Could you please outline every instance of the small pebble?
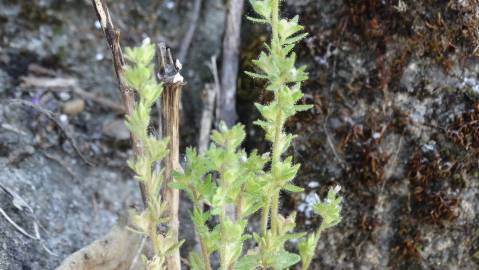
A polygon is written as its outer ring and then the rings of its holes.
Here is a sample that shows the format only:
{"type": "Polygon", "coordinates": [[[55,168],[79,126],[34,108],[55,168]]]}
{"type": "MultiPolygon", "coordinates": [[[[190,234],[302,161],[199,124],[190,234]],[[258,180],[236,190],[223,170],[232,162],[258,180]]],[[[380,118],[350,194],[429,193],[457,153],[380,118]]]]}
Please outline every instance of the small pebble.
{"type": "Polygon", "coordinates": [[[315,188],[319,187],[319,183],[316,181],[311,181],[313,182],[309,182],[308,185],[310,188],[315,188]]]}
{"type": "Polygon", "coordinates": [[[74,100],[67,102],[63,105],[63,112],[69,115],[76,115],[82,112],[85,108],[85,103],[83,99],[74,99],[74,100]]]}

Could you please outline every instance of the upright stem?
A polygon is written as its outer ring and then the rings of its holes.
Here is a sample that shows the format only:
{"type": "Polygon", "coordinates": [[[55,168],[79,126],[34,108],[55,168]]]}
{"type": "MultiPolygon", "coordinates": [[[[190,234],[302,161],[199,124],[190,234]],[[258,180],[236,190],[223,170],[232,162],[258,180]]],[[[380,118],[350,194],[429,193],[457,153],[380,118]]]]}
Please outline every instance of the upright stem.
{"type": "MultiPolygon", "coordinates": [[[[321,225],[316,232],[315,235],[314,246],[316,250],[316,248],[318,243],[322,232],[324,229],[323,224],[321,224],[321,225]]],[[[301,269],[304,270],[308,270],[310,263],[311,265],[312,258],[307,258],[307,259],[302,261],[302,265],[301,269]]]]}
{"type": "MultiPolygon", "coordinates": [[[[124,71],[124,60],[120,45],[120,31],[113,25],[108,8],[104,0],[92,0],[92,3],[108,44],[111,50],[113,58],[114,67],[117,78],[119,88],[126,113],[129,115],[133,112],[135,104],[135,92],[123,81],[121,77],[124,71]]],[[[140,157],[143,153],[143,147],[141,141],[130,132],[130,137],[132,144],[132,146],[135,157],[140,157]]],[[[143,203],[146,207],[146,193],[144,184],[140,182],[139,185],[143,203]]]]}
{"type": "MultiPolygon", "coordinates": [[[[172,171],[180,169],[179,158],[179,109],[183,80],[177,80],[179,72],[174,63],[169,50],[167,52],[165,44],[160,44],[160,62],[162,74],[160,74],[160,79],[164,84],[164,90],[161,96],[162,120],[163,129],[162,132],[163,137],[169,137],[169,152],[163,164],[165,180],[164,198],[168,205],[169,229],[174,240],[178,242],[179,228],[179,220],[178,216],[179,208],[179,190],[171,188],[167,185],[172,182],[172,171]]],[[[181,269],[179,249],[174,251],[173,255],[167,258],[168,270],[177,270],[181,269]]]]}
{"type": "Polygon", "coordinates": [[[203,237],[199,237],[199,240],[201,248],[202,256],[203,256],[204,268],[206,270],[211,270],[210,259],[209,261],[209,256],[204,239],[201,238],[203,237]]]}
{"type": "Polygon", "coordinates": [[[272,0],[273,4],[272,17],[271,26],[272,24],[272,46],[273,50],[278,50],[279,48],[279,34],[278,30],[279,20],[279,4],[280,0],[272,0]]]}
{"type": "MultiPolygon", "coordinates": [[[[227,211],[227,207],[225,203],[223,203],[221,207],[222,207],[220,214],[220,227],[221,225],[220,239],[221,243],[219,252],[220,256],[220,264],[221,270],[228,270],[228,266],[226,264],[225,249],[224,245],[226,244],[225,234],[226,236],[227,232],[225,229],[225,225],[227,217],[226,216],[227,211]]],[[[223,169],[218,172],[220,176],[219,181],[220,188],[224,189],[225,182],[223,169]]]]}
{"type": "Polygon", "coordinates": [[[224,224],[226,220],[226,208],[224,205],[220,215],[221,237],[221,242],[222,244],[220,250],[220,258],[221,270],[228,270],[226,263],[225,251],[223,245],[225,245],[226,240],[225,239],[226,232],[224,228],[224,224]]]}
{"type": "Polygon", "coordinates": [[[267,196],[267,201],[264,207],[263,208],[261,221],[262,235],[265,236],[267,232],[267,227],[269,216],[269,212],[271,201],[271,197],[267,196]]]}
{"type": "MultiPolygon", "coordinates": [[[[275,172],[278,165],[281,161],[281,149],[279,149],[280,145],[282,128],[283,123],[282,118],[282,112],[278,111],[276,118],[275,125],[276,125],[275,129],[273,145],[272,154],[272,167],[271,169],[274,176],[275,172]]],[[[271,226],[273,233],[278,233],[278,226],[277,221],[278,223],[279,202],[279,198],[280,190],[278,189],[274,194],[272,199],[271,220],[271,226]]],[[[279,100],[276,101],[279,102],[279,100]]]]}
{"type": "MultiPolygon", "coordinates": [[[[203,258],[204,268],[206,270],[211,270],[211,267],[209,257],[209,252],[208,252],[206,244],[204,240],[198,232],[197,235],[200,245],[201,253],[203,258]]],[[[194,206],[196,209],[196,211],[200,211],[202,210],[200,202],[201,201],[196,198],[193,198],[193,202],[194,206]]]]}
{"type": "Polygon", "coordinates": [[[241,219],[242,215],[242,202],[243,204],[242,196],[244,191],[244,187],[242,187],[242,189],[235,202],[235,217],[234,217],[236,221],[239,221],[241,219]]]}

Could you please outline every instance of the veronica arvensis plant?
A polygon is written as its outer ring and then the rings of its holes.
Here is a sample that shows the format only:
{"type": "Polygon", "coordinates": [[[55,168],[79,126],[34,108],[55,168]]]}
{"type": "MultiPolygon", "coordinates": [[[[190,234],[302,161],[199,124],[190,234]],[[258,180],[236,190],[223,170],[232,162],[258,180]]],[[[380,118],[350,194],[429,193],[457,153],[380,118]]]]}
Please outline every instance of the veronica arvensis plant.
{"type": "Polygon", "coordinates": [[[259,244],[262,268],[284,269],[291,266],[302,260],[303,269],[307,269],[311,263],[320,235],[323,230],[334,226],[340,222],[340,207],[341,199],[337,197],[338,188],[331,189],[325,202],[318,201],[313,207],[316,213],[321,215],[323,219],[318,231],[307,236],[305,240],[301,240],[298,246],[300,256],[284,251],[284,243],[288,240],[302,237],[304,234],[293,234],[287,233],[295,227],[294,213],[287,218],[282,217],[278,212],[279,208],[279,197],[282,190],[292,192],[301,192],[302,188],[290,184],[299,170],[299,164],[293,164],[291,156],[283,158],[286,152],[295,136],[284,132],[284,125],[287,119],[298,112],[311,109],[311,105],[296,105],[303,96],[301,89],[301,83],[308,78],[304,67],[296,67],[296,54],[292,51],[296,44],[308,35],[303,32],[303,27],[298,23],[299,16],[289,19],[280,18],[279,13],[280,0],[250,0],[253,8],[260,18],[249,18],[255,22],[270,25],[272,30],[271,42],[254,62],[259,71],[247,73],[254,78],[267,80],[266,90],[272,92],[274,97],[272,102],[266,105],[255,104],[263,118],[255,122],[265,130],[266,138],[272,145],[272,153],[271,168],[267,174],[266,181],[262,186],[267,197],[262,214],[262,236],[255,236],[259,244]],[[270,222],[270,230],[267,230],[268,218],[270,222]]]}
{"type": "MultiPolygon", "coordinates": [[[[279,17],[280,0],[249,0],[258,17],[250,18],[254,22],[269,25],[272,30],[271,41],[265,45],[266,49],[255,62],[257,72],[247,72],[251,77],[267,80],[266,90],[272,92],[274,99],[270,104],[255,104],[263,118],[255,123],[264,129],[267,141],[271,142],[271,154],[259,154],[255,151],[249,154],[240,148],[245,136],[244,126],[240,125],[229,128],[223,124],[212,135],[212,144],[205,153],[198,155],[194,149],[187,149],[185,171],[176,172],[172,187],[186,191],[194,205],[191,214],[201,245],[201,255],[192,253],[190,257],[191,269],[211,270],[210,257],[213,253],[219,253],[221,270],[237,269],[241,270],[258,269],[286,269],[302,261],[302,268],[307,269],[314,257],[317,244],[323,231],[336,225],[341,221],[341,198],[337,195],[339,188],[330,189],[325,200],[317,200],[313,207],[315,213],[322,217],[322,222],[316,231],[309,234],[295,232],[295,212],[285,217],[279,214],[279,204],[280,192],[303,192],[302,188],[291,184],[301,166],[293,163],[293,158],[285,155],[295,136],[284,132],[284,124],[288,118],[300,111],[308,110],[312,106],[296,104],[302,99],[301,84],[307,77],[304,67],[296,67],[296,56],[293,51],[296,44],[306,36],[297,16],[290,20],[279,17]],[[261,229],[251,235],[245,233],[249,218],[261,209],[261,229]],[[285,250],[285,242],[300,239],[298,245],[299,255],[285,250]],[[247,238],[255,242],[254,248],[246,251],[242,247],[247,238]],[[228,204],[235,207],[235,217],[225,214],[228,204]],[[208,207],[202,208],[204,202],[208,207]]],[[[159,228],[168,223],[169,218],[166,213],[167,204],[162,200],[160,190],[164,184],[162,171],[155,170],[155,165],[167,156],[168,139],[160,139],[148,133],[151,107],[160,96],[163,88],[155,79],[152,62],[155,52],[155,46],[147,43],[138,48],[126,48],[126,58],[129,62],[122,73],[122,57],[118,42],[119,32],[112,24],[105,2],[94,0],[94,6],[113,53],[117,74],[121,75],[119,83],[129,112],[126,123],[133,136],[135,157],[127,163],[135,173],[135,179],[141,183],[146,208],[143,212],[132,214],[133,230],[150,237],[153,254],[150,258],[142,257],[148,270],[165,269],[165,260],[182,245],[176,239],[176,225],[160,233],[159,228]],[[133,97],[123,82],[136,92],[137,99],[132,109],[133,97]]],[[[176,223],[176,215],[172,218],[170,223],[176,223]]]]}
{"type": "Polygon", "coordinates": [[[340,223],[341,199],[337,194],[340,188],[331,188],[325,200],[318,200],[313,206],[314,212],[322,216],[322,222],[317,231],[309,234],[303,233],[294,233],[295,225],[295,212],[286,217],[279,214],[279,201],[281,192],[302,192],[303,188],[291,184],[301,166],[294,164],[292,156],[286,156],[287,151],[295,136],[284,131],[284,125],[288,118],[301,111],[309,110],[311,105],[297,105],[302,98],[301,83],[308,78],[304,67],[296,67],[296,56],[293,50],[296,44],[306,36],[298,22],[298,17],[289,20],[280,18],[279,14],[280,0],[249,0],[259,17],[250,19],[255,22],[270,25],[272,30],[271,42],[265,45],[266,49],[254,63],[257,68],[257,72],[246,72],[254,78],[267,80],[266,90],[272,92],[274,99],[268,104],[255,104],[263,119],[255,121],[265,132],[265,139],[271,143],[271,154],[258,155],[256,150],[249,155],[240,148],[245,136],[244,126],[240,125],[229,128],[221,124],[218,131],[214,131],[211,137],[213,144],[200,156],[194,149],[188,149],[186,156],[186,165],[184,171],[175,173],[175,181],[171,186],[186,191],[194,205],[191,214],[199,239],[201,248],[201,256],[192,252],[190,262],[193,269],[211,270],[210,257],[213,253],[218,253],[220,258],[220,269],[225,270],[236,269],[241,270],[260,269],[286,269],[302,261],[302,268],[307,269],[312,261],[320,236],[323,231],[340,223]],[[261,231],[250,235],[244,232],[250,216],[261,209],[261,231]],[[299,255],[285,250],[285,242],[300,239],[298,246],[299,255]],[[256,243],[256,247],[245,252],[243,248],[244,241],[250,238],[256,243]],[[234,205],[236,214],[233,218],[225,214],[228,205],[234,205]],[[201,207],[202,202],[208,206],[207,211],[201,207]],[[264,169],[269,164],[269,169],[264,169]]]}

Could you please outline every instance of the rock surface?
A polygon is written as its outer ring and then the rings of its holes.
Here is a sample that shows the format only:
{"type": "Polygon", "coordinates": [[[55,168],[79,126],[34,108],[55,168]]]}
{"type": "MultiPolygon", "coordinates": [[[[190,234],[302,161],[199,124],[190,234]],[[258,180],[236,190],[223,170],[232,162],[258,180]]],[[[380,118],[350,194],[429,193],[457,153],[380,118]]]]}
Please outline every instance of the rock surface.
{"type": "MultiPolygon", "coordinates": [[[[308,65],[310,80],[305,83],[306,95],[304,102],[316,105],[311,112],[301,114],[290,122],[289,128],[299,135],[291,151],[296,161],[302,163],[297,183],[308,187],[306,193],[315,192],[324,195],[330,185],[340,184],[344,195],[343,220],[340,226],[324,234],[318,250],[315,269],[478,269],[479,203],[478,177],[479,143],[479,96],[477,80],[479,65],[477,57],[478,36],[475,32],[479,22],[477,1],[345,1],[288,1],[285,14],[299,14],[302,22],[310,34],[299,51],[299,60],[308,65]]],[[[301,195],[290,196],[286,194],[283,203],[285,209],[304,209],[301,195]]],[[[317,227],[320,219],[309,218],[303,212],[298,218],[306,229],[317,227]]],[[[250,85],[246,81],[243,90],[250,85]]]]}

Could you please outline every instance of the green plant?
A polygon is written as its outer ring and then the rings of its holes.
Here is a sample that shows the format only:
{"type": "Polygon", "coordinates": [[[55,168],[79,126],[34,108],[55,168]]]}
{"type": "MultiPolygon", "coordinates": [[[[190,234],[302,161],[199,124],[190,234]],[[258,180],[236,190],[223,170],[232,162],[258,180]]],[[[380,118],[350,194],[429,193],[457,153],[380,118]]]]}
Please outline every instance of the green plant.
{"type": "Polygon", "coordinates": [[[155,55],[155,44],[144,43],[140,48],[126,48],[125,57],[131,64],[126,66],[122,78],[137,94],[138,99],[131,114],[127,116],[126,125],[130,131],[141,145],[136,145],[141,150],[141,154],[128,162],[129,167],[135,172],[135,179],[143,184],[146,207],[141,214],[132,214],[132,221],[134,230],[149,237],[152,244],[153,257],[148,259],[143,255],[143,260],[147,269],[152,270],[164,269],[166,258],[181,245],[171,236],[171,227],[165,235],[158,232],[158,228],[168,222],[168,217],[164,215],[168,204],[162,200],[160,193],[163,180],[162,171],[155,170],[155,165],[168,155],[168,138],[160,139],[147,133],[150,122],[151,107],[159,98],[163,89],[162,84],[157,83],[154,74],[154,69],[152,62],[155,55]]]}
{"type": "Polygon", "coordinates": [[[286,269],[302,261],[303,269],[307,269],[311,263],[321,232],[340,223],[341,198],[337,196],[339,188],[331,188],[324,202],[318,199],[313,208],[315,213],[321,215],[323,221],[317,231],[308,235],[304,233],[291,233],[295,227],[295,212],[285,218],[279,214],[279,200],[281,191],[300,192],[304,189],[291,184],[301,166],[293,163],[291,155],[283,158],[295,136],[284,132],[284,125],[287,119],[298,112],[310,109],[311,105],[297,105],[303,95],[301,91],[301,82],[307,79],[304,67],[296,68],[296,55],[292,51],[296,44],[306,36],[296,17],[290,20],[279,18],[279,0],[249,0],[260,18],[249,18],[254,22],[268,24],[272,29],[271,44],[265,44],[266,49],[254,62],[258,69],[258,73],[246,72],[254,78],[267,80],[266,90],[271,91],[275,98],[267,105],[255,104],[263,118],[255,123],[265,130],[265,137],[272,145],[271,154],[260,155],[254,150],[249,156],[240,147],[245,137],[244,127],[238,124],[230,129],[221,123],[218,131],[214,131],[211,137],[213,143],[204,154],[198,155],[195,150],[189,148],[186,154],[187,163],[184,172],[175,172],[175,182],[170,186],[186,191],[194,204],[191,214],[200,242],[202,256],[192,253],[189,259],[193,269],[212,269],[208,258],[215,252],[219,252],[221,269],[253,269],[260,268],[286,269]],[[261,209],[261,232],[250,234],[244,233],[249,217],[261,209]],[[299,255],[285,250],[285,243],[289,240],[302,238],[298,245],[299,255]],[[247,251],[245,256],[241,257],[244,241],[251,238],[258,247],[247,251]],[[225,212],[228,205],[235,205],[236,214],[234,218],[228,217],[225,212]],[[217,225],[210,229],[208,222],[218,220],[217,225]],[[209,210],[202,210],[201,203],[208,205],[209,210]],[[269,163],[269,169],[265,169],[269,163]]]}
{"type": "MultiPolygon", "coordinates": [[[[250,0],[251,4],[261,18],[249,18],[255,22],[269,24],[272,29],[271,44],[265,44],[266,49],[254,62],[258,69],[257,73],[247,72],[251,77],[267,80],[266,90],[273,92],[274,100],[268,104],[255,104],[263,118],[255,123],[265,130],[265,139],[271,143],[271,153],[259,154],[255,151],[249,154],[240,147],[245,137],[244,127],[239,124],[229,129],[223,122],[211,135],[212,144],[201,156],[190,147],[185,154],[187,163],[183,171],[174,172],[175,181],[169,186],[185,191],[194,204],[191,214],[201,246],[201,256],[192,252],[190,262],[193,269],[211,270],[210,257],[213,253],[219,253],[221,269],[286,269],[302,261],[302,268],[307,269],[312,261],[321,232],[340,223],[341,199],[338,195],[339,187],[331,188],[325,200],[317,200],[313,207],[315,213],[322,217],[322,222],[317,231],[309,234],[293,232],[295,228],[295,212],[286,217],[279,214],[279,200],[281,191],[302,192],[302,188],[291,184],[301,166],[293,163],[291,155],[284,157],[295,136],[284,131],[284,125],[287,119],[298,112],[308,110],[312,106],[296,104],[302,99],[301,82],[307,79],[304,67],[296,68],[296,55],[292,51],[296,44],[306,36],[296,17],[290,20],[279,18],[279,0],[250,0]],[[261,209],[261,230],[250,235],[245,232],[250,217],[261,209]],[[298,243],[299,255],[285,250],[286,241],[300,239],[298,243]],[[257,247],[248,251],[242,256],[244,242],[248,239],[255,242],[257,247]],[[225,212],[229,204],[235,207],[235,217],[229,217],[225,212]],[[206,211],[202,206],[203,202],[209,207],[206,211]],[[216,222],[216,226],[210,227],[211,222],[216,222]]],[[[167,203],[160,196],[163,183],[163,172],[155,170],[155,165],[168,155],[168,138],[160,139],[148,133],[150,122],[151,107],[161,95],[163,88],[156,80],[152,63],[155,53],[155,46],[145,42],[141,47],[125,49],[126,58],[130,64],[126,66],[121,78],[130,88],[134,89],[138,97],[133,110],[127,117],[126,124],[137,142],[138,155],[127,163],[136,174],[135,178],[144,186],[146,209],[141,213],[132,215],[133,230],[150,237],[154,255],[149,259],[143,256],[146,268],[152,270],[164,269],[166,258],[182,245],[171,236],[171,227],[163,234],[158,232],[159,226],[168,224],[167,203]]]]}

